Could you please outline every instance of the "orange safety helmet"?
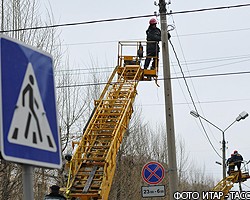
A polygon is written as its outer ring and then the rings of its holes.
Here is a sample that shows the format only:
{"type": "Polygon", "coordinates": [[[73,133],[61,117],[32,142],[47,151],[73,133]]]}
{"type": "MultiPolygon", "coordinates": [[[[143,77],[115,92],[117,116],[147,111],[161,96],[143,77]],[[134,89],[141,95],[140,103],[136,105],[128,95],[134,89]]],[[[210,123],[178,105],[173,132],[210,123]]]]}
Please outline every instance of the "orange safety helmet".
{"type": "Polygon", "coordinates": [[[150,19],[149,23],[150,25],[157,24],[157,20],[155,18],[151,18],[153,19],[150,19]]]}

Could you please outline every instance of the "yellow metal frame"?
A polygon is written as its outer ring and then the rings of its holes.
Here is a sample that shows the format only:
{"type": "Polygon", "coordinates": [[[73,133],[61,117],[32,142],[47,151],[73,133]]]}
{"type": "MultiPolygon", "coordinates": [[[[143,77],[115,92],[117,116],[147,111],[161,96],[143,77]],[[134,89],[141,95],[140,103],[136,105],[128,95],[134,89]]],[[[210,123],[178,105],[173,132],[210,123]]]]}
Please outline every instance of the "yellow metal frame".
{"type": "MultiPolygon", "coordinates": [[[[131,43],[127,42],[123,43],[119,42],[118,64],[111,75],[99,99],[95,101],[95,109],[91,119],[88,124],[80,141],[76,143],[77,147],[71,160],[67,165],[69,170],[66,192],[67,198],[77,197],[82,200],[99,199],[107,200],[115,171],[116,165],[116,159],[117,153],[123,138],[124,134],[128,127],[133,111],[133,107],[132,106],[137,93],[136,89],[140,80],[142,80],[146,70],[143,70],[140,65],[143,58],[136,56],[122,55],[122,47],[124,46],[132,45],[137,51],[139,42],[135,42],[131,43]]],[[[156,72],[151,74],[156,76],[156,72]]]]}
{"type": "Polygon", "coordinates": [[[231,188],[233,187],[234,183],[244,182],[245,181],[250,178],[249,174],[248,172],[232,171],[226,178],[221,180],[212,190],[212,191],[217,192],[223,192],[223,197],[222,195],[221,200],[224,200],[224,197],[229,193],[231,188]]]}
{"type": "Polygon", "coordinates": [[[223,197],[228,194],[230,190],[233,186],[233,184],[237,181],[239,177],[239,173],[237,172],[238,173],[233,173],[225,178],[226,179],[222,179],[212,190],[212,191],[216,191],[217,192],[222,191],[224,195],[223,196],[223,197]]]}
{"type": "MultiPolygon", "coordinates": [[[[118,45],[118,66],[124,66],[126,65],[126,61],[130,61],[130,63],[132,63],[140,65],[144,62],[147,57],[146,53],[145,55],[147,43],[151,43],[153,42],[141,41],[120,41],[118,45]],[[141,57],[138,57],[138,56],[137,52],[140,46],[141,45],[142,45],[144,53],[145,54],[141,57]],[[128,53],[124,51],[127,49],[131,49],[131,52],[133,56],[125,54],[128,53]]],[[[143,73],[142,80],[147,80],[145,77],[149,76],[154,78],[157,82],[159,65],[158,60],[160,59],[156,56],[148,56],[151,58],[156,60],[155,67],[155,69],[151,69],[143,70],[143,73]]],[[[143,68],[143,66],[140,67],[143,68]]]]}

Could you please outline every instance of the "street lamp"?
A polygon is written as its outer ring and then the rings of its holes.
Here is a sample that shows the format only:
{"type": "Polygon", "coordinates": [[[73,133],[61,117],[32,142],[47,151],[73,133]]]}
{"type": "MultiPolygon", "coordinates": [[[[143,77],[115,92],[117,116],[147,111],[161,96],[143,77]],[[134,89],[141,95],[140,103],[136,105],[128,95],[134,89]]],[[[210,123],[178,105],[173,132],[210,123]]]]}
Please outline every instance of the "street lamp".
{"type": "Polygon", "coordinates": [[[223,175],[223,180],[226,176],[226,157],[225,152],[226,146],[225,137],[225,133],[235,122],[239,122],[241,120],[246,119],[244,118],[248,117],[248,113],[244,111],[240,113],[238,117],[226,128],[223,130],[205,118],[203,117],[195,111],[190,111],[190,114],[196,118],[200,118],[199,117],[207,122],[222,132],[222,159],[223,175]]]}

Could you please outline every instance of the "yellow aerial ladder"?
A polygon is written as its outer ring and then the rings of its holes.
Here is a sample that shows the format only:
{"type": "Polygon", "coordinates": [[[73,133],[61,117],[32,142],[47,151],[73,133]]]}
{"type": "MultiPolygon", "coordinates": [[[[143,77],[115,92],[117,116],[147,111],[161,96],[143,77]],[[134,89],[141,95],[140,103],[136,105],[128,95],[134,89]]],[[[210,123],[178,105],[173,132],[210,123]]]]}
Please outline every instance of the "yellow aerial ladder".
{"type": "Polygon", "coordinates": [[[154,78],[157,84],[158,64],[158,57],[152,57],[156,60],[156,65],[153,70],[146,70],[142,69],[142,61],[146,58],[143,55],[143,49],[146,45],[146,42],[138,42],[119,42],[118,47],[118,64],[109,79],[99,99],[95,101],[95,108],[89,121],[79,142],[73,142],[73,147],[77,146],[72,157],[65,158],[68,160],[67,167],[69,172],[68,175],[68,180],[65,193],[69,199],[92,200],[96,200],[100,199],[107,200],[110,190],[116,166],[116,158],[118,150],[123,138],[124,134],[128,127],[133,110],[132,106],[137,92],[136,88],[140,80],[151,80],[151,77],[154,78]]]}
{"type": "Polygon", "coordinates": [[[211,191],[218,192],[223,192],[223,197],[222,195],[220,199],[223,200],[226,198],[229,193],[231,189],[235,183],[239,183],[240,192],[241,190],[242,192],[241,183],[243,182],[250,178],[249,172],[247,164],[249,163],[247,162],[243,162],[243,166],[241,169],[241,171],[233,171],[229,172],[229,175],[225,178],[220,181],[211,191]]]}

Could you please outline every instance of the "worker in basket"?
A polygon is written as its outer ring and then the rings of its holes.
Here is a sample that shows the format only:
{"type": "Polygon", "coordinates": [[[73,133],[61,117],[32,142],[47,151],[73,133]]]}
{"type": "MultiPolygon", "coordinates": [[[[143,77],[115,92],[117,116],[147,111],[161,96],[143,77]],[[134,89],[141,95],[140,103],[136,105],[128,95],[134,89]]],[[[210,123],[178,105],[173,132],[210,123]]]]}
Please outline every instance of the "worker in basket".
{"type": "Polygon", "coordinates": [[[240,155],[236,149],[233,154],[233,158],[234,162],[237,167],[237,168],[239,172],[241,168],[241,164],[243,160],[243,158],[241,154],[240,155]]]}
{"type": "Polygon", "coordinates": [[[228,167],[228,173],[227,171],[228,175],[232,174],[230,173],[233,172],[235,168],[235,164],[233,160],[233,158],[234,154],[231,154],[231,157],[227,159],[227,162],[226,163],[228,167]]]}
{"type": "Polygon", "coordinates": [[[229,157],[227,161],[228,169],[228,174],[230,175],[231,172],[235,170],[235,166],[237,166],[237,169],[240,173],[241,175],[241,164],[243,160],[243,158],[241,154],[240,155],[236,149],[231,155],[230,159],[229,157]]]}
{"type": "Polygon", "coordinates": [[[158,65],[158,57],[160,49],[159,46],[159,41],[161,41],[161,31],[157,26],[157,21],[155,18],[151,18],[149,22],[149,26],[146,32],[147,38],[147,50],[146,48],[147,56],[144,65],[144,69],[146,69],[148,68],[152,58],[153,58],[153,62],[151,68],[151,69],[155,69],[156,65],[157,63],[158,65]]]}

